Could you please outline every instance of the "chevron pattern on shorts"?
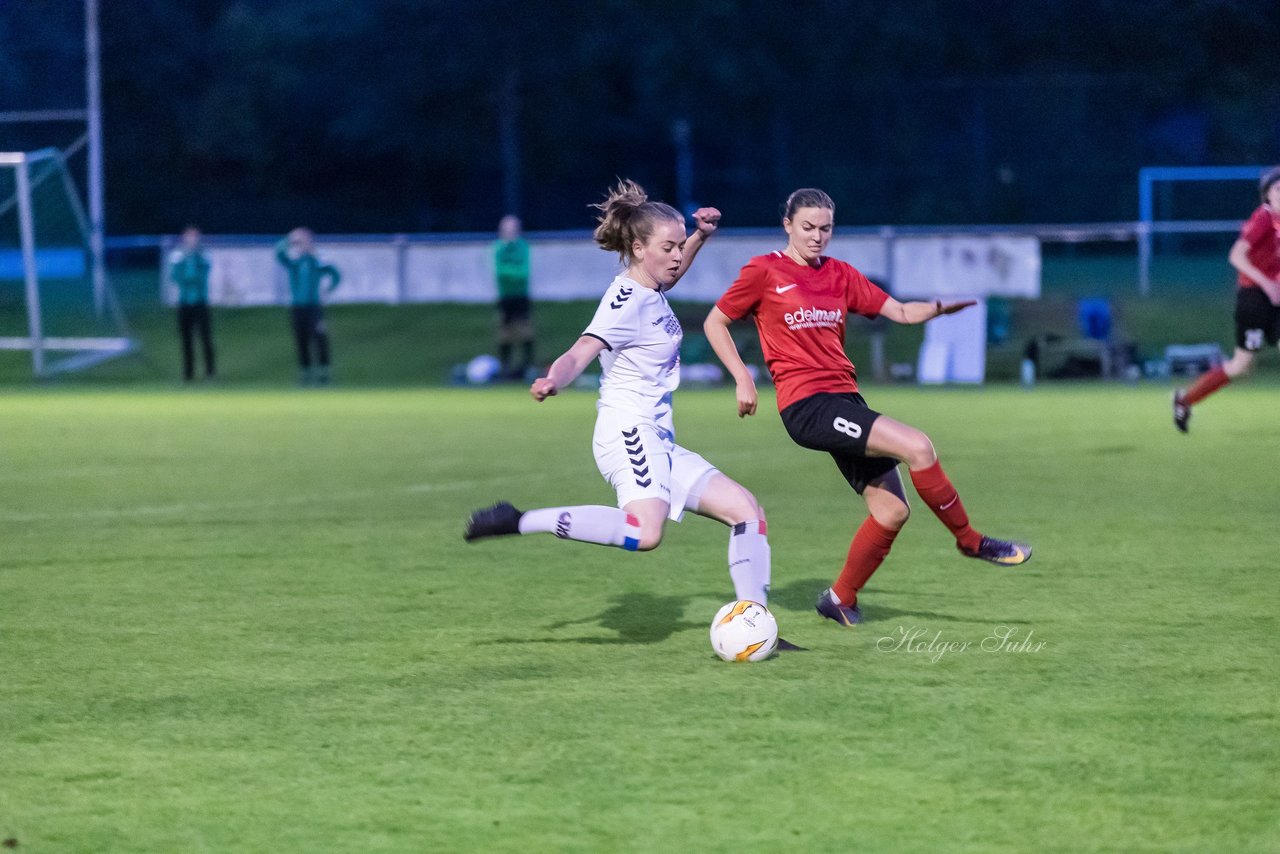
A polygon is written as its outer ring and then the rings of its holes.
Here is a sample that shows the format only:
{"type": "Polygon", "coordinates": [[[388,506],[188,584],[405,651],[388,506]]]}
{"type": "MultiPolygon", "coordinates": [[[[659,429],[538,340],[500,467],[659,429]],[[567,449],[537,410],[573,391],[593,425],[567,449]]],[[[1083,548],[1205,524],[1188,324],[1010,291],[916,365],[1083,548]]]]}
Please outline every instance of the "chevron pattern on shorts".
{"type": "Polygon", "coordinates": [[[637,426],[629,431],[622,431],[624,443],[637,485],[643,487],[651,485],[653,479],[649,476],[650,470],[637,426]]]}

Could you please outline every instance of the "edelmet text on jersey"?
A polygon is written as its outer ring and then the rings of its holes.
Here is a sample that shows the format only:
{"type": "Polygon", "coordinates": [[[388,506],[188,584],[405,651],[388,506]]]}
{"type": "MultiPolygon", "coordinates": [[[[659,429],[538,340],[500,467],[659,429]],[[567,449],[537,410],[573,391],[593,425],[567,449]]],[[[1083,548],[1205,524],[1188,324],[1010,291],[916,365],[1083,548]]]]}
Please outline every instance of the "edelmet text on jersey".
{"type": "Polygon", "coordinates": [[[785,313],[783,317],[784,322],[791,328],[815,327],[824,326],[834,326],[840,324],[843,319],[843,313],[840,309],[828,310],[815,307],[811,307],[785,313]]]}

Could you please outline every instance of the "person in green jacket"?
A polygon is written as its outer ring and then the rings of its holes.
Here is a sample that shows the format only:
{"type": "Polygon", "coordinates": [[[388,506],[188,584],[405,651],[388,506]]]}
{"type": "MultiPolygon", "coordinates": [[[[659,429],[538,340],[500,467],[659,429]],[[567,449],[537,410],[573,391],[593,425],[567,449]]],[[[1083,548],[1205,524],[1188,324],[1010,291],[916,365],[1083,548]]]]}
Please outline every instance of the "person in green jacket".
{"type": "Polygon", "coordinates": [[[508,379],[522,379],[533,363],[534,334],[531,319],[531,305],[529,297],[530,259],[529,245],[521,235],[521,220],[510,214],[503,217],[499,224],[498,239],[493,246],[498,296],[499,324],[498,343],[502,377],[508,379]],[[513,363],[513,349],[520,346],[520,361],[513,363]]]}
{"type": "Polygon", "coordinates": [[[321,299],[322,292],[328,294],[338,287],[341,280],[341,273],[331,264],[321,262],[314,253],[313,233],[307,228],[298,227],[292,231],[276,245],[276,258],[287,271],[290,293],[292,324],[297,349],[300,372],[300,382],[326,384],[330,381],[330,349],[321,299]],[[311,351],[313,342],[317,353],[313,367],[311,351]]]}
{"type": "Polygon", "coordinates": [[[210,264],[201,247],[202,233],[197,226],[187,226],[182,233],[180,246],[173,251],[169,259],[169,278],[178,288],[177,317],[183,362],[183,379],[190,383],[194,374],[194,338],[198,335],[201,340],[206,378],[213,379],[216,375],[214,346],[212,340],[211,319],[208,302],[208,284],[210,264]]]}

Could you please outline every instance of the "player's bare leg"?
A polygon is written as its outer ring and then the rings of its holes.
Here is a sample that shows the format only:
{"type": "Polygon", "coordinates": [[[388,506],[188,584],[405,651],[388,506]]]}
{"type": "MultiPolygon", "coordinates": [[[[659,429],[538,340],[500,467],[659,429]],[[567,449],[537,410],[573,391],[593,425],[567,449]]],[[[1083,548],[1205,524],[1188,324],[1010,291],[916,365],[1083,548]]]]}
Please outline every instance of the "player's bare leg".
{"type": "Polygon", "coordinates": [[[662,540],[670,506],[665,500],[654,498],[648,498],[631,501],[622,509],[638,519],[640,528],[639,551],[647,551],[657,548],[662,540]]]}
{"type": "Polygon", "coordinates": [[[1173,399],[1173,418],[1176,429],[1184,433],[1188,432],[1188,423],[1194,406],[1210,395],[1219,390],[1231,382],[1248,376],[1252,371],[1255,359],[1254,352],[1237,346],[1231,359],[1201,374],[1189,388],[1176,390],[1173,399]]]}

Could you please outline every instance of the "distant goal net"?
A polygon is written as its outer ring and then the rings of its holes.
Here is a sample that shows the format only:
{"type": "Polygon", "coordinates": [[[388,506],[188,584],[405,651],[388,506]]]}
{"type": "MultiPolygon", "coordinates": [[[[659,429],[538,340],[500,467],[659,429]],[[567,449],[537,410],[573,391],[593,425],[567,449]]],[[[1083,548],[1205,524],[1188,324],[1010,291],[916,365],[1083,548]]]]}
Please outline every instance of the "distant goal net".
{"type": "Polygon", "coordinates": [[[50,148],[29,152],[0,152],[0,351],[29,351],[33,373],[38,377],[82,369],[135,349],[113,288],[106,282],[96,295],[89,249],[89,227],[83,204],[61,151],[50,148]]]}

